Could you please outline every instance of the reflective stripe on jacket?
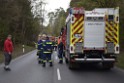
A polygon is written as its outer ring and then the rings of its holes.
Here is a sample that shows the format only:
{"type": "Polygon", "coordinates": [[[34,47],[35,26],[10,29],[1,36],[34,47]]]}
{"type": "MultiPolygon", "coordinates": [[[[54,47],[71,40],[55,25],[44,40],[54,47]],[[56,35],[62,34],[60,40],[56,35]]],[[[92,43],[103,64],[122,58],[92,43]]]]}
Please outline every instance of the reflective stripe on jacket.
{"type": "Polygon", "coordinates": [[[52,47],[53,43],[49,40],[46,40],[43,44],[43,53],[52,53],[53,45],[52,47]]]}
{"type": "Polygon", "coordinates": [[[42,40],[39,40],[37,44],[37,48],[38,50],[42,50],[43,48],[43,44],[42,40]]]}

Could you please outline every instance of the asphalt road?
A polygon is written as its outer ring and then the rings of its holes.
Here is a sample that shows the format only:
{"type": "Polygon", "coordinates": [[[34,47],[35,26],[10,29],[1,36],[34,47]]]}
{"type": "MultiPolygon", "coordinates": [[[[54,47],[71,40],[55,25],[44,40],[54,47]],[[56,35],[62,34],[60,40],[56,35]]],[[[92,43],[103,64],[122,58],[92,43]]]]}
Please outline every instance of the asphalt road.
{"type": "Polygon", "coordinates": [[[58,64],[58,60],[56,56],[57,54],[55,51],[53,55],[54,65],[53,67],[49,67],[49,63],[44,69],[40,64],[37,63],[36,50],[35,50],[20,57],[13,60],[10,66],[12,70],[13,71],[8,72],[4,71],[3,66],[5,65],[1,64],[0,67],[0,83],[124,83],[124,71],[118,68],[113,68],[112,70],[108,71],[104,71],[96,67],[91,67],[83,68],[79,70],[69,70],[66,64],[58,64]]]}

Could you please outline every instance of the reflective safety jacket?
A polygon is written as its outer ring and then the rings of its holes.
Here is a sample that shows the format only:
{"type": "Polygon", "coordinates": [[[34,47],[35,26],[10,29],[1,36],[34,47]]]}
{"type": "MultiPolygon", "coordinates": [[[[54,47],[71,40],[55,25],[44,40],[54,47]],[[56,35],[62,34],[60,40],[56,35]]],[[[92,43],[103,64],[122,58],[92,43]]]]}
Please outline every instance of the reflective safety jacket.
{"type": "Polygon", "coordinates": [[[52,45],[54,50],[54,46],[55,48],[57,45],[55,41],[52,42],[52,45]]]}
{"type": "Polygon", "coordinates": [[[44,54],[48,53],[52,53],[53,48],[53,44],[50,40],[46,40],[43,44],[43,53],[46,53],[44,54]]]}
{"type": "Polygon", "coordinates": [[[58,46],[57,43],[58,42],[55,42],[55,46],[58,46]]]}

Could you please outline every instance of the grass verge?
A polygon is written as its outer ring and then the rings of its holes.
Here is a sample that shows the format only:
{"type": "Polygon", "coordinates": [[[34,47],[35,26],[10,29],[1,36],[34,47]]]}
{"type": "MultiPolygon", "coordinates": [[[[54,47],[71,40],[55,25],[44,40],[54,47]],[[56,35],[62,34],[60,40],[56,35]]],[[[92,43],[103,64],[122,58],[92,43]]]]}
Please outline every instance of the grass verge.
{"type": "MultiPolygon", "coordinates": [[[[31,51],[35,49],[34,47],[29,46],[25,46],[25,53],[23,53],[23,52],[22,48],[23,50],[22,45],[17,45],[14,47],[14,51],[12,55],[13,59],[22,55],[31,51]]],[[[2,51],[0,51],[0,62],[1,64],[4,60],[4,56],[2,51]]]]}
{"type": "Polygon", "coordinates": [[[117,67],[124,69],[124,52],[121,52],[118,56],[118,62],[116,64],[117,67]]]}

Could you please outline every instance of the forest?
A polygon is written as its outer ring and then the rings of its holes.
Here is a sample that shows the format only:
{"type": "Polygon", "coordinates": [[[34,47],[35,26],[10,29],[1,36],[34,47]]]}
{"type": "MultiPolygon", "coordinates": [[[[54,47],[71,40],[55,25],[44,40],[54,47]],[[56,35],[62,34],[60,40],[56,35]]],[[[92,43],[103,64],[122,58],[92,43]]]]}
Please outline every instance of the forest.
{"type": "Polygon", "coordinates": [[[3,47],[3,43],[9,33],[10,34],[12,35],[14,44],[23,44],[32,45],[32,41],[36,40],[36,36],[40,33],[40,26],[39,21],[37,17],[34,17],[33,13],[31,12],[32,8],[31,5],[31,1],[27,0],[0,0],[0,46],[1,50],[3,47]]]}

